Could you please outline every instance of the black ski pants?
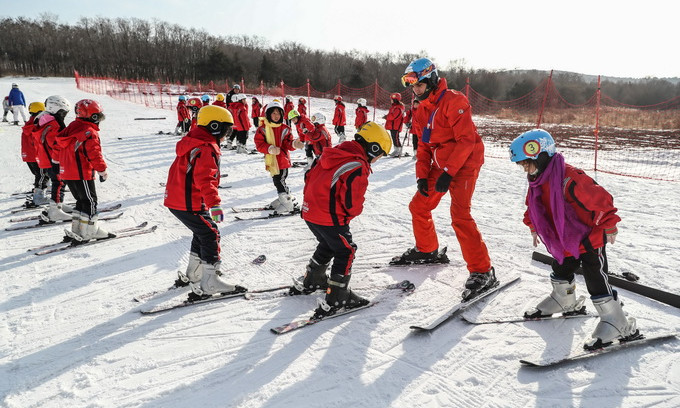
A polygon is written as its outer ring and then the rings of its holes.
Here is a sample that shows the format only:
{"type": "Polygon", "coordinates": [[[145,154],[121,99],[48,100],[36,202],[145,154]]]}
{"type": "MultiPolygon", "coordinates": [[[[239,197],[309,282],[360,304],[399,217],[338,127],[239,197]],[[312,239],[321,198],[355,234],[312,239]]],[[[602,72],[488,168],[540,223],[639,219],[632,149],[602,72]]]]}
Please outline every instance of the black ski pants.
{"type": "Polygon", "coordinates": [[[190,251],[198,254],[199,258],[206,263],[213,264],[220,260],[220,233],[216,224],[212,219],[207,211],[199,212],[195,212],[169,209],[172,214],[176,217],[188,228],[192,231],[193,235],[191,243],[190,251]]]}
{"type": "Polygon", "coordinates": [[[272,178],[273,183],[277,189],[277,193],[289,193],[289,188],[288,188],[286,183],[286,179],[288,175],[288,169],[284,169],[279,171],[281,172],[277,175],[274,175],[272,178]]]}
{"type": "Polygon", "coordinates": [[[614,294],[608,280],[608,266],[605,246],[595,249],[590,249],[586,252],[580,255],[578,259],[572,256],[565,258],[561,266],[555,259],[552,263],[553,276],[557,279],[571,281],[573,280],[575,271],[580,267],[582,267],[587,289],[591,297],[610,295],[614,294]]]}
{"type": "Polygon", "coordinates": [[[337,226],[325,226],[316,224],[306,221],[308,227],[317,239],[318,244],[312,258],[320,264],[327,264],[333,259],[330,275],[331,279],[335,281],[348,283],[351,275],[351,270],[354,259],[357,246],[352,240],[352,235],[350,231],[349,225],[337,226]]]}
{"type": "Polygon", "coordinates": [[[97,213],[97,205],[98,203],[96,189],[94,180],[66,180],[65,182],[71,192],[76,200],[75,210],[88,215],[91,217],[97,213]]]}
{"type": "Polygon", "coordinates": [[[34,185],[33,183],[34,188],[45,189],[49,177],[46,169],[42,169],[38,166],[37,162],[25,162],[34,176],[34,185]]]}
{"type": "Polygon", "coordinates": [[[62,203],[64,198],[64,184],[59,175],[59,164],[52,163],[52,167],[47,169],[47,173],[52,183],[51,188],[51,200],[57,203],[62,203]]]}

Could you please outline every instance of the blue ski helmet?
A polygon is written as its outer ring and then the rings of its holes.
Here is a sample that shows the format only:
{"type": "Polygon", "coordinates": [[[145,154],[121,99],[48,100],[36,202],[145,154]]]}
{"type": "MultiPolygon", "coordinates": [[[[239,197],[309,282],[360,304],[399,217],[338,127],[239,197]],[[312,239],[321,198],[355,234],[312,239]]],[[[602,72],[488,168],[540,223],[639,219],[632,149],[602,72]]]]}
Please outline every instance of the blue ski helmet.
{"type": "Polygon", "coordinates": [[[188,98],[184,95],[180,95],[178,98],[179,101],[186,101],[187,99],[188,98]]]}
{"type": "Polygon", "coordinates": [[[554,139],[547,131],[540,129],[535,129],[523,133],[515,139],[513,141],[509,146],[510,154],[510,160],[515,163],[526,159],[537,160],[539,156],[539,154],[545,152],[551,158],[556,152],[556,147],[554,139]]]}
{"type": "Polygon", "coordinates": [[[406,67],[405,72],[401,79],[402,83],[405,87],[411,86],[417,83],[424,83],[427,85],[426,92],[416,99],[421,100],[425,100],[437,86],[439,81],[438,72],[433,62],[427,58],[420,58],[413,61],[406,67]]]}
{"type": "Polygon", "coordinates": [[[205,102],[209,102],[210,100],[210,96],[208,94],[204,94],[201,98],[202,101],[205,102]]]}

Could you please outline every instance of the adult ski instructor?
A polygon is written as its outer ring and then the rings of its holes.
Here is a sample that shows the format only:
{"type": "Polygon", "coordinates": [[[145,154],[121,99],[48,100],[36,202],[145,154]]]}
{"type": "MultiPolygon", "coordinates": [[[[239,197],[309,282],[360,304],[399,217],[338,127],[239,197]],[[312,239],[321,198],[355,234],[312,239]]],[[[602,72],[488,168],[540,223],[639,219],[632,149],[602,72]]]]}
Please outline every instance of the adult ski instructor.
{"type": "Polygon", "coordinates": [[[497,281],[485,243],[470,212],[472,198],[479,172],[484,160],[484,146],[472,120],[470,104],[464,94],[447,88],[446,78],[440,78],[433,62],[426,58],[419,58],[409,64],[402,78],[402,85],[411,88],[420,105],[413,119],[413,125],[421,136],[422,146],[418,147],[416,167],[417,190],[409,205],[416,244],[395,261],[423,263],[437,262],[439,243],[432,216],[432,210],[437,207],[447,190],[451,197],[450,213],[453,227],[470,274],[466,282],[462,297],[467,300],[495,285],[497,281]]]}

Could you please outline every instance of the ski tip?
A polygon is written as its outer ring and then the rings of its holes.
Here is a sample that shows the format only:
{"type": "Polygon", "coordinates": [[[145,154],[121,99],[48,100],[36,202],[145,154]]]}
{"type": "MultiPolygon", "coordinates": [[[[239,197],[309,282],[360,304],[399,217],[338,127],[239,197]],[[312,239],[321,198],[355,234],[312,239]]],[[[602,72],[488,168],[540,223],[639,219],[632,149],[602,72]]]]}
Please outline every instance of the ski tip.
{"type": "Polygon", "coordinates": [[[523,361],[522,359],[518,361],[524,366],[531,367],[540,367],[541,365],[535,363],[530,361],[524,360],[523,361]]]}

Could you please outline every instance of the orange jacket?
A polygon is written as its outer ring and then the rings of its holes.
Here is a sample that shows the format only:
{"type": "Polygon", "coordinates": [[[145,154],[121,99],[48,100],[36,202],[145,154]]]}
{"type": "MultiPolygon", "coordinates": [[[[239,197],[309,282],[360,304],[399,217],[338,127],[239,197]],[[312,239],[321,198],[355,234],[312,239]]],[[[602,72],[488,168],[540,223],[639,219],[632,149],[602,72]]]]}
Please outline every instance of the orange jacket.
{"type": "Polygon", "coordinates": [[[422,130],[421,137],[422,149],[420,143],[417,152],[416,175],[418,179],[427,178],[431,168],[436,167],[445,171],[452,176],[476,175],[484,161],[484,145],[472,120],[470,104],[464,94],[454,90],[447,89],[447,81],[441,77],[437,89],[432,91],[428,98],[420,103],[419,107],[414,116],[413,123],[417,130],[422,130]],[[430,140],[426,142],[425,132],[430,129],[430,140]],[[432,123],[428,125],[430,117],[434,112],[432,123]]]}

